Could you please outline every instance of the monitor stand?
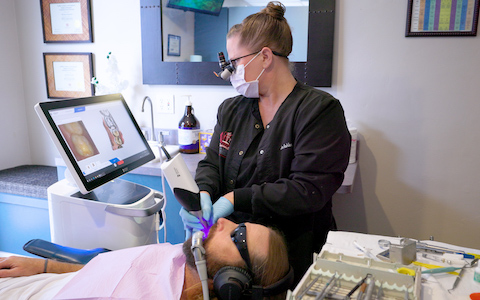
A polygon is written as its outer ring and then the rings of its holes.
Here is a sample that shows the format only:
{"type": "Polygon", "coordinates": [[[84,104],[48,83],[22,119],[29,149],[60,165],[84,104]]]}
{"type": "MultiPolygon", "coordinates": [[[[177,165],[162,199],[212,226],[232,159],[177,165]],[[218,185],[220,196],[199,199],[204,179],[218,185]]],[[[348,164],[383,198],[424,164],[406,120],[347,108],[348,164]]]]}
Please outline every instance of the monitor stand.
{"type": "Polygon", "coordinates": [[[151,191],[151,189],[131,182],[119,179],[115,180],[107,183],[86,194],[83,194],[79,191],[70,196],[88,200],[97,201],[105,203],[125,205],[134,203],[139,200],[147,196],[151,191]]]}
{"type": "MultiPolygon", "coordinates": [[[[73,197],[113,204],[119,204],[123,205],[128,204],[132,204],[148,195],[152,189],[131,182],[119,179],[115,179],[97,188],[86,194],[82,194],[79,190],[70,196],[73,197]]],[[[65,178],[70,185],[77,187],[69,169],[66,167],[65,174],[65,178]]]]}
{"type": "Polygon", "coordinates": [[[158,239],[159,219],[158,212],[164,209],[163,196],[158,192],[147,187],[123,180],[117,179],[106,184],[85,195],[80,192],[77,186],[72,185],[66,178],[48,187],[48,199],[51,241],[64,246],[84,249],[105,248],[114,250],[157,243],[158,239]]]}

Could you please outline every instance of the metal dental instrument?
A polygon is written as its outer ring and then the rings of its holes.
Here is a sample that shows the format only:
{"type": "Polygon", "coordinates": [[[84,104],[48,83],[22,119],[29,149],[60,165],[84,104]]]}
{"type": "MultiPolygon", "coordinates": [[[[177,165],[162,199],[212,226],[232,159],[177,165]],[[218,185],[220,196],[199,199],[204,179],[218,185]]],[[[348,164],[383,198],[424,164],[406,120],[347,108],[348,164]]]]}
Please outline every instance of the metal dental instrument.
{"type": "Polygon", "coordinates": [[[370,275],[371,277],[371,274],[367,274],[364,278],[359,281],[345,297],[346,300],[350,299],[351,297],[355,292],[365,281],[370,275]]]}
{"type": "Polygon", "coordinates": [[[372,276],[371,275],[366,291],[364,300],[371,300],[372,298],[373,291],[375,286],[375,278],[372,276]]]}
{"type": "MultiPolygon", "coordinates": [[[[438,267],[432,268],[428,270],[422,271],[422,274],[432,274],[448,272],[453,272],[459,269],[462,269],[471,267],[469,264],[467,264],[462,267],[438,267]]],[[[428,267],[432,266],[431,265],[414,262],[414,264],[423,266],[428,267]]],[[[479,259],[474,259],[471,263],[471,264],[475,264],[478,260],[479,259]]]]}
{"type": "MultiPolygon", "coordinates": [[[[417,251],[430,252],[441,253],[445,253],[460,254],[464,256],[462,257],[469,259],[480,258],[480,255],[471,253],[466,253],[465,251],[452,249],[445,247],[433,245],[428,244],[424,242],[421,242],[417,240],[416,243],[416,247],[417,251]]],[[[381,238],[378,242],[379,247],[383,249],[387,249],[391,246],[391,242],[387,240],[381,238]]]]}
{"type": "Polygon", "coordinates": [[[429,252],[428,251],[440,253],[448,253],[459,254],[463,255],[464,258],[472,259],[476,258],[480,258],[480,255],[470,254],[472,253],[466,253],[465,251],[452,249],[440,246],[431,245],[423,242],[417,242],[417,250],[425,251],[429,252]]]}
{"type": "Polygon", "coordinates": [[[383,297],[383,282],[380,282],[380,285],[378,289],[376,297],[377,297],[377,300],[381,300],[383,297]]]}
{"type": "Polygon", "coordinates": [[[442,267],[440,268],[435,268],[423,271],[422,270],[422,274],[431,274],[444,273],[453,272],[460,269],[463,269],[463,267],[442,267]]]}
{"type": "Polygon", "coordinates": [[[309,296],[314,297],[315,300],[322,300],[326,298],[332,298],[333,295],[330,294],[330,292],[334,286],[335,286],[337,281],[341,276],[341,275],[336,276],[338,275],[337,271],[325,284],[321,291],[310,290],[322,275],[319,275],[313,279],[312,280],[299,295],[296,296],[296,299],[302,299],[305,295],[309,296]]]}
{"type": "Polygon", "coordinates": [[[454,283],[451,289],[448,290],[449,293],[455,289],[458,285],[461,279],[466,268],[470,268],[474,266],[478,261],[480,259],[476,258],[469,264],[466,264],[461,270],[454,283]]]}
{"type": "Polygon", "coordinates": [[[364,293],[367,285],[366,285],[365,281],[360,287],[360,289],[356,299],[358,300],[362,300],[363,298],[364,293]]]}
{"type": "Polygon", "coordinates": [[[428,259],[436,261],[445,263],[450,264],[450,265],[455,263],[457,264],[461,264],[465,263],[465,259],[464,261],[463,256],[464,255],[458,254],[460,256],[463,258],[461,260],[454,259],[446,256],[448,255],[455,256],[456,254],[454,254],[446,253],[441,256],[440,256],[436,254],[422,253],[422,257],[428,259]]]}
{"type": "Polygon", "coordinates": [[[338,278],[337,277],[337,272],[336,272],[329,281],[324,288],[321,293],[316,299],[321,300],[325,299],[325,298],[330,291],[332,289],[336,282],[338,278]]]}
{"type": "Polygon", "coordinates": [[[318,280],[319,278],[320,280],[321,275],[319,275],[313,279],[312,280],[305,288],[297,297],[297,299],[302,299],[303,297],[310,289],[318,280]]]}

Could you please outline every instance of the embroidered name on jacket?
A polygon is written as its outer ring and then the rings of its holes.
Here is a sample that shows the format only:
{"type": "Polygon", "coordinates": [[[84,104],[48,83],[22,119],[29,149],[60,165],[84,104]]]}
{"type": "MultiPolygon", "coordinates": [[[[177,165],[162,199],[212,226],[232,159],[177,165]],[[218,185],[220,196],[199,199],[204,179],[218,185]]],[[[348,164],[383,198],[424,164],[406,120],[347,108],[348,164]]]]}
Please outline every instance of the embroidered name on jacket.
{"type": "Polygon", "coordinates": [[[290,142],[283,144],[280,149],[280,151],[285,149],[290,148],[293,146],[290,142]]]}
{"type": "Polygon", "coordinates": [[[228,152],[232,138],[233,134],[232,132],[222,132],[220,135],[219,154],[221,157],[225,158],[228,152]]]}

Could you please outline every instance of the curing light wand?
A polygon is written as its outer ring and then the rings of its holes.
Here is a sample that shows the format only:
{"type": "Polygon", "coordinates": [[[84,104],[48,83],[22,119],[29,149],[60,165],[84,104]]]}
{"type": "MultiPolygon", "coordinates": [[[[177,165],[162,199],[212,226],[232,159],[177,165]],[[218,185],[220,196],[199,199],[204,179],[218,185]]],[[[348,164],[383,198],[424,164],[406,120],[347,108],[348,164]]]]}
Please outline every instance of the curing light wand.
{"type": "Polygon", "coordinates": [[[200,231],[193,234],[192,239],[192,243],[191,250],[194,256],[196,267],[197,265],[197,271],[202,284],[203,298],[205,300],[209,300],[208,277],[206,265],[205,254],[205,250],[203,246],[204,233],[200,231]]]}
{"type": "Polygon", "coordinates": [[[199,219],[207,234],[209,228],[207,221],[203,218],[200,197],[200,192],[198,187],[186,165],[180,153],[164,162],[161,166],[161,168],[166,179],[171,188],[174,195],[177,200],[182,206],[186,210],[199,219]]]}

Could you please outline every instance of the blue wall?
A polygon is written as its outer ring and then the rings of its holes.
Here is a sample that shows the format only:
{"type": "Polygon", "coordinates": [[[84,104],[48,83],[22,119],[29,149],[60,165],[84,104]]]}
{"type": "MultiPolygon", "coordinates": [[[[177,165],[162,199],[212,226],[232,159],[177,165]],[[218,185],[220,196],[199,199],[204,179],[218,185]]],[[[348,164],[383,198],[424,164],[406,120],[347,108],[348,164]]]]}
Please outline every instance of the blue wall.
{"type": "MultiPolygon", "coordinates": [[[[223,8],[219,16],[207,15],[208,14],[195,13],[195,54],[202,55],[204,61],[217,61],[217,52],[224,52],[227,59],[226,44],[226,35],[231,27],[236,24],[241,23],[246,16],[260,11],[263,7],[230,7],[228,8],[223,8]]],[[[306,61],[307,55],[307,48],[303,46],[308,44],[308,8],[306,5],[305,7],[287,7],[285,16],[291,28],[293,37],[294,44],[292,52],[289,57],[290,61],[306,61]]]]}

